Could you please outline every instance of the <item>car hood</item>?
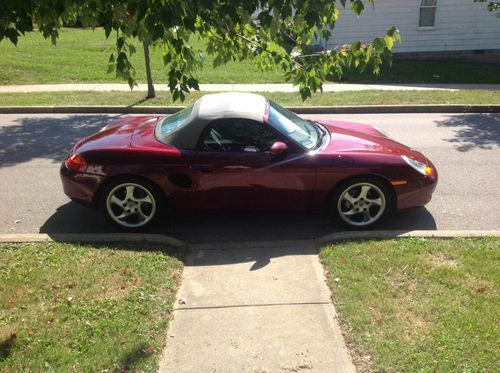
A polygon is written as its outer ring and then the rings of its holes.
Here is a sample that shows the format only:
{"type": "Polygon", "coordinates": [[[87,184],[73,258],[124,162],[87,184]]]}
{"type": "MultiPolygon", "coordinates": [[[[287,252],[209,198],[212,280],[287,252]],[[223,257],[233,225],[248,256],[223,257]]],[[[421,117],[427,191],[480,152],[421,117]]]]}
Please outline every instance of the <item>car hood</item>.
{"type": "Polygon", "coordinates": [[[411,155],[418,158],[422,157],[420,154],[409,147],[389,138],[383,133],[372,126],[362,124],[338,121],[323,120],[316,121],[327,128],[331,135],[331,141],[323,151],[329,153],[364,153],[368,152],[401,155],[411,155]]]}
{"type": "Polygon", "coordinates": [[[84,152],[93,150],[125,148],[130,147],[135,133],[139,131],[144,127],[153,127],[161,117],[157,116],[133,116],[129,117],[125,117],[112,121],[104,127],[98,132],[81,140],[75,145],[74,150],[78,150],[80,152],[84,152]]]}

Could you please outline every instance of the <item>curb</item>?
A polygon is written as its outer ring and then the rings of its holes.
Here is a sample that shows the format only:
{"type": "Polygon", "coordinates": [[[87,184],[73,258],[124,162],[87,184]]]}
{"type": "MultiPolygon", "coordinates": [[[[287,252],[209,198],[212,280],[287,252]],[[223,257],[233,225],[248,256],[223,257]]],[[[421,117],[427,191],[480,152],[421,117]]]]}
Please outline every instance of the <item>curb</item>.
{"type": "Polygon", "coordinates": [[[166,244],[169,246],[179,248],[186,248],[187,246],[184,242],[168,236],[157,234],[125,233],[109,233],[87,234],[57,234],[59,233],[49,234],[42,233],[40,234],[0,234],[0,243],[22,243],[45,242],[57,242],[80,243],[106,243],[110,242],[147,243],[155,243],[166,244]]]}
{"type": "Polygon", "coordinates": [[[421,237],[422,238],[440,238],[444,239],[459,238],[490,237],[500,237],[500,230],[487,231],[481,230],[445,230],[441,231],[421,230],[408,231],[392,230],[385,231],[350,231],[333,233],[311,240],[253,241],[212,243],[206,244],[189,244],[169,236],[158,234],[124,233],[75,234],[44,234],[0,234],[0,243],[60,242],[81,243],[100,243],[117,242],[140,243],[155,243],[166,244],[172,247],[199,250],[222,250],[237,247],[241,249],[278,247],[283,248],[293,246],[318,246],[340,241],[351,240],[384,239],[421,237]]]}
{"type": "MultiPolygon", "coordinates": [[[[378,114],[401,113],[500,113],[500,105],[453,105],[444,104],[440,105],[375,105],[353,106],[301,106],[285,107],[288,109],[299,114],[378,114]]],[[[181,106],[105,106],[94,105],[90,106],[0,106],[0,114],[74,114],[76,113],[103,114],[171,114],[185,108],[181,106]]]]}
{"type": "Polygon", "coordinates": [[[119,106],[121,105],[109,106],[92,105],[90,106],[0,106],[0,114],[26,114],[71,114],[75,113],[108,114],[106,113],[115,114],[172,114],[185,108],[184,106],[168,106],[164,107],[158,106],[119,106]]]}
{"type": "Polygon", "coordinates": [[[500,231],[496,230],[489,231],[477,230],[449,230],[435,231],[425,230],[403,231],[396,230],[392,231],[388,230],[386,231],[351,231],[335,233],[323,236],[315,240],[314,242],[319,245],[323,245],[334,242],[349,240],[378,239],[409,238],[440,238],[444,239],[463,238],[488,237],[500,237],[500,231]]]}

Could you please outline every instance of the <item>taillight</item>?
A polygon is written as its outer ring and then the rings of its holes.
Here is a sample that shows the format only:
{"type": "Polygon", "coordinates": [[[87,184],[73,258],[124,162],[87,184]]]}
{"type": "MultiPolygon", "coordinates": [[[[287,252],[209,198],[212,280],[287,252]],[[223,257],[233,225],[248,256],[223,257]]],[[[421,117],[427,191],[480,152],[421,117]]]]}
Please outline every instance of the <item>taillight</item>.
{"type": "Polygon", "coordinates": [[[80,172],[84,172],[87,167],[87,163],[83,156],[79,153],[75,153],[65,160],[66,165],[69,169],[80,172]]]}

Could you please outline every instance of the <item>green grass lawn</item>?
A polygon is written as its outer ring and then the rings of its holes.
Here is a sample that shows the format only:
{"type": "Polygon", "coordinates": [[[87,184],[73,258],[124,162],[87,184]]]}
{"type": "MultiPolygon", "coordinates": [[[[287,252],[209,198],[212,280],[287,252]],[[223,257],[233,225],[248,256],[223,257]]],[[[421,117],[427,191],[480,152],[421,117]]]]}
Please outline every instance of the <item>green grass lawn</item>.
{"type": "Polygon", "coordinates": [[[323,248],[320,256],[328,275],[328,281],[349,346],[354,351],[356,364],[361,371],[392,372],[497,372],[499,367],[500,311],[500,240],[496,238],[443,240],[435,239],[405,239],[381,241],[346,242],[323,248]]]}
{"type": "MultiPolygon", "coordinates": [[[[429,91],[383,91],[368,90],[364,91],[317,94],[303,103],[298,93],[261,93],[265,96],[285,106],[293,106],[316,105],[322,106],[365,105],[412,104],[500,104],[500,91],[473,90],[469,91],[456,91],[452,92],[435,90],[429,91]]],[[[0,106],[42,106],[46,105],[53,106],[76,105],[116,105],[139,106],[143,105],[154,106],[189,105],[204,94],[200,92],[194,92],[189,95],[184,103],[180,102],[173,103],[169,92],[158,92],[156,99],[144,100],[145,92],[48,92],[46,93],[8,93],[0,94],[0,106]]]]}
{"type": "Polygon", "coordinates": [[[158,246],[95,246],[55,243],[33,244],[0,244],[0,372],[16,372],[20,371],[45,372],[76,371],[80,372],[141,371],[155,371],[164,345],[167,328],[183,264],[174,253],[158,246]]]}
{"type": "MultiPolygon", "coordinates": [[[[19,39],[17,48],[5,40],[0,43],[0,85],[15,84],[79,83],[119,82],[124,83],[121,79],[115,77],[115,73],[107,74],[108,56],[113,52],[115,40],[113,34],[106,40],[103,29],[89,30],[66,28],[61,33],[56,46],[51,45],[50,40],[46,40],[38,33],[30,33],[19,39]]],[[[200,83],[250,83],[259,82],[276,83],[283,82],[282,74],[275,72],[261,72],[249,61],[237,63],[230,63],[222,68],[212,69],[213,58],[207,56],[203,70],[199,72],[200,83]]],[[[163,66],[161,49],[151,48],[151,57],[152,73],[155,83],[167,83],[167,73],[163,66]]],[[[137,78],[139,83],[146,83],[143,52],[141,43],[136,43],[137,53],[133,55],[131,60],[137,71],[137,78]]],[[[192,45],[197,48],[203,48],[203,42],[197,38],[193,38],[192,45]]]]}
{"type": "MultiPolygon", "coordinates": [[[[30,33],[19,39],[17,48],[5,39],[0,44],[0,85],[15,84],[77,83],[94,82],[123,82],[112,74],[107,74],[107,61],[114,48],[114,35],[107,40],[102,29],[89,30],[66,28],[61,33],[57,46],[53,46],[49,40],[45,40],[38,32],[30,33]]],[[[370,74],[348,73],[344,78],[344,82],[385,83],[500,83],[499,65],[487,65],[475,63],[456,62],[395,61],[392,68],[386,66],[378,78],[370,74]]],[[[276,83],[285,82],[280,71],[260,72],[251,61],[231,63],[216,69],[212,68],[213,57],[206,56],[205,66],[199,74],[200,83],[276,83]]],[[[166,83],[166,73],[162,63],[161,50],[152,49],[152,73],[156,83],[166,83]]],[[[137,54],[131,58],[137,70],[138,83],[145,83],[144,60],[141,45],[137,43],[137,54]]],[[[192,46],[203,49],[203,41],[193,37],[192,46]]]]}

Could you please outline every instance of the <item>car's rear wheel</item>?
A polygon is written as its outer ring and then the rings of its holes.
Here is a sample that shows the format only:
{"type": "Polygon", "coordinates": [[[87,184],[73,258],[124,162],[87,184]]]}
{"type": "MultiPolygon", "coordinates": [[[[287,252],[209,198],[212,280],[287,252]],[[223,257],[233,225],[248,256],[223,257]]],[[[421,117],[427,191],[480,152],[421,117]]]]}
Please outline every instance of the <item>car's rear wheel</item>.
{"type": "Polygon", "coordinates": [[[381,221],[387,215],[391,208],[392,202],[391,198],[392,196],[387,186],[381,181],[375,178],[356,178],[347,181],[338,186],[335,190],[330,201],[330,211],[334,219],[345,226],[355,229],[364,229],[372,227],[381,221]]]}
{"type": "Polygon", "coordinates": [[[101,205],[109,221],[122,228],[128,230],[139,230],[151,224],[158,216],[162,208],[162,197],[160,192],[155,185],[145,180],[129,179],[116,180],[105,187],[102,196],[101,205]]]}

